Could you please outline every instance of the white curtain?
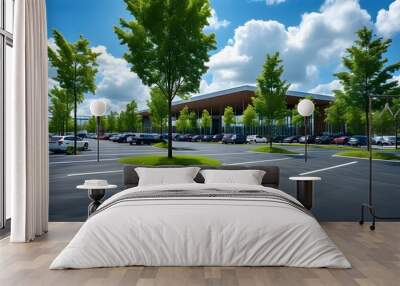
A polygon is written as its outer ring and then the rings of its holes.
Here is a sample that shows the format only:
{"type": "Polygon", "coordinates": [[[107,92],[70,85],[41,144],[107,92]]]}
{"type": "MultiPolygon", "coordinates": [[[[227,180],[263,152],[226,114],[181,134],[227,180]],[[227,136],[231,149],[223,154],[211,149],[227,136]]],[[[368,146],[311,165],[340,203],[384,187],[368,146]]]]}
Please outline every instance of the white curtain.
{"type": "Polygon", "coordinates": [[[11,188],[11,231],[10,242],[27,242],[32,240],[46,232],[48,228],[48,101],[48,89],[47,85],[48,69],[47,46],[47,30],[45,0],[17,0],[15,4],[14,61],[14,92],[7,105],[9,109],[6,116],[6,168],[8,169],[6,177],[6,185],[11,188]]]}

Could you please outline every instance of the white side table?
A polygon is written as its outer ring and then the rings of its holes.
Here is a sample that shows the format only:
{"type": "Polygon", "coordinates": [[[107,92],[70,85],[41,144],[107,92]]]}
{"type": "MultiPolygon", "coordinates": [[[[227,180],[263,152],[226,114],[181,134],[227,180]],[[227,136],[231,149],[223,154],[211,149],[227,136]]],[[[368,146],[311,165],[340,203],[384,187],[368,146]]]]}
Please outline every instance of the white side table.
{"type": "Polygon", "coordinates": [[[293,177],[290,177],[289,180],[296,181],[297,185],[297,200],[299,201],[309,210],[312,208],[313,204],[313,197],[314,181],[319,181],[322,179],[319,177],[306,177],[297,176],[293,177]]]}
{"type": "Polygon", "coordinates": [[[101,198],[102,200],[105,195],[105,191],[108,190],[117,188],[117,185],[94,186],[87,185],[83,184],[85,185],[81,185],[77,186],[77,189],[86,189],[88,192],[88,196],[91,201],[91,202],[88,207],[88,216],[90,216],[99,207],[101,203],[101,198]]]}

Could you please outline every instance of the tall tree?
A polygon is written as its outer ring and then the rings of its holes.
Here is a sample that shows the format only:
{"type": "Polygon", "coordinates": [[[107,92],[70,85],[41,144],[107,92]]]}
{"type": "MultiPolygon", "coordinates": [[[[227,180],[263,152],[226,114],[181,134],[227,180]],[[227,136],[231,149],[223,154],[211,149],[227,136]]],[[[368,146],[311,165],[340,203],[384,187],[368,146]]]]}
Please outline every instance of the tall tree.
{"type": "Polygon", "coordinates": [[[202,112],[201,120],[200,121],[200,125],[203,130],[209,130],[211,127],[212,123],[212,119],[208,111],[209,110],[204,109],[202,112]]]}
{"type": "MultiPolygon", "coordinates": [[[[351,47],[347,49],[347,52],[342,61],[346,71],[337,73],[336,75],[343,87],[343,93],[346,104],[350,108],[360,108],[364,113],[366,134],[369,129],[370,122],[368,117],[369,109],[368,99],[370,95],[379,94],[391,94],[400,92],[396,81],[390,81],[393,77],[393,73],[400,69],[400,62],[388,65],[388,59],[384,57],[391,43],[390,39],[385,40],[379,37],[375,37],[370,29],[365,27],[357,31],[358,38],[351,47]]],[[[384,105],[384,100],[374,100],[374,104],[373,108],[380,108],[384,105]]]]}
{"type": "Polygon", "coordinates": [[[91,116],[88,121],[86,125],[86,128],[88,132],[95,133],[96,131],[97,125],[96,121],[96,117],[95,116],[91,116]]]}
{"type": "Polygon", "coordinates": [[[253,104],[258,114],[262,116],[269,127],[268,130],[268,134],[270,146],[272,149],[272,126],[275,121],[281,119],[286,115],[287,111],[285,98],[290,84],[281,79],[284,69],[278,52],[271,55],[267,54],[263,69],[257,80],[257,88],[255,96],[253,99],[253,104]]]}
{"type": "Polygon", "coordinates": [[[209,51],[215,49],[215,34],[205,34],[204,29],[208,24],[208,19],[211,15],[209,0],[150,0],[146,1],[140,0],[124,0],[133,19],[128,21],[121,18],[119,27],[115,27],[115,31],[122,44],[127,44],[128,50],[123,57],[132,65],[131,70],[137,74],[143,83],[151,87],[157,86],[168,101],[168,157],[172,158],[172,119],[171,108],[173,99],[177,96],[184,98],[189,94],[198,91],[201,77],[208,69],[206,65],[209,59],[209,51]]]}
{"type": "Polygon", "coordinates": [[[256,126],[257,124],[257,120],[258,116],[256,111],[252,105],[250,104],[249,104],[243,113],[243,124],[245,127],[252,128],[256,126]]]}
{"type": "Polygon", "coordinates": [[[121,111],[118,116],[117,119],[117,126],[116,128],[119,133],[121,133],[125,131],[126,131],[126,125],[125,121],[126,123],[125,117],[126,119],[125,112],[123,111],[121,111]]]}
{"type": "Polygon", "coordinates": [[[135,131],[138,129],[139,129],[140,124],[140,120],[139,115],[137,109],[137,104],[134,99],[128,105],[127,103],[126,107],[124,115],[126,131],[134,132],[135,131]]]}
{"type": "Polygon", "coordinates": [[[68,131],[68,127],[70,119],[71,107],[68,95],[67,96],[66,90],[58,87],[55,87],[50,90],[49,96],[50,98],[49,112],[51,113],[52,117],[50,123],[51,128],[52,126],[53,132],[63,135],[68,131]]]}
{"type": "Polygon", "coordinates": [[[223,116],[225,128],[229,130],[231,126],[235,121],[235,116],[233,108],[231,106],[227,106],[226,108],[225,106],[224,114],[223,116]]]}
{"type": "Polygon", "coordinates": [[[165,126],[166,126],[168,115],[168,103],[165,96],[163,94],[160,90],[159,88],[152,88],[150,94],[150,100],[146,101],[149,108],[151,116],[152,125],[159,129],[160,133],[161,134],[162,134],[165,126]]]}
{"type": "Polygon", "coordinates": [[[115,132],[117,128],[117,126],[118,114],[116,112],[112,111],[107,115],[107,131],[110,132],[115,132]]]}
{"type": "MultiPolygon", "coordinates": [[[[98,54],[91,50],[89,41],[82,36],[74,43],[68,42],[59,31],[53,29],[53,37],[57,48],[53,50],[49,45],[48,50],[48,55],[51,65],[56,69],[56,76],[52,79],[56,80],[61,88],[65,89],[68,95],[73,97],[74,107],[74,134],[76,139],[77,133],[77,105],[84,100],[84,93],[95,93],[96,87],[95,82],[95,78],[97,71],[97,65],[96,61],[98,54]]],[[[76,140],[75,138],[74,147],[74,153],[76,156],[76,140]]]]}
{"type": "Polygon", "coordinates": [[[197,119],[198,119],[196,113],[193,111],[192,110],[189,114],[188,121],[188,127],[190,131],[190,132],[195,133],[197,132],[197,126],[198,128],[197,119]]]}
{"type": "Polygon", "coordinates": [[[189,110],[187,106],[186,106],[180,111],[178,119],[176,121],[176,127],[177,131],[182,133],[186,133],[189,127],[189,110]]]}
{"type": "Polygon", "coordinates": [[[340,91],[335,91],[336,94],[335,101],[330,103],[329,108],[328,106],[325,110],[326,117],[324,121],[332,125],[336,130],[340,129],[341,132],[343,132],[342,127],[347,123],[346,120],[346,106],[345,101],[341,98],[342,92],[340,91]]]}

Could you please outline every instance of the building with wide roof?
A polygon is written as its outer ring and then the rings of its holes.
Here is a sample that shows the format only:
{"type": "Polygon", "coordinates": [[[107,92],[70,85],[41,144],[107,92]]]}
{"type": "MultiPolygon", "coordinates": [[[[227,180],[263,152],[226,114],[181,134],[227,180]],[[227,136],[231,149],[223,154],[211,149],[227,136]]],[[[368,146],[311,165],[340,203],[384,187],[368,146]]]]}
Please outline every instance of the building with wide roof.
{"type": "MultiPolygon", "coordinates": [[[[180,109],[181,111],[186,105],[190,111],[194,111],[200,119],[203,110],[208,110],[212,118],[212,125],[210,133],[215,134],[224,132],[223,116],[225,108],[228,106],[232,107],[236,116],[236,123],[233,127],[235,132],[243,132],[247,133],[241,122],[241,116],[255,94],[256,86],[252,85],[242,85],[237,87],[193,96],[189,99],[185,100],[175,100],[172,105],[173,121],[179,116],[180,109]]],[[[288,109],[293,109],[301,99],[308,97],[312,98],[318,111],[312,117],[310,123],[312,133],[316,135],[326,131],[325,116],[324,110],[334,98],[333,96],[288,90],[286,100],[288,109]]],[[[291,124],[291,116],[289,115],[285,120],[285,124],[279,128],[281,135],[290,135],[299,131],[297,127],[291,124]]],[[[151,123],[149,110],[143,110],[140,112],[143,117],[144,128],[148,132],[151,128],[151,123]]],[[[260,123],[258,133],[264,134],[266,130],[262,123],[262,118],[260,118],[260,123]]]]}

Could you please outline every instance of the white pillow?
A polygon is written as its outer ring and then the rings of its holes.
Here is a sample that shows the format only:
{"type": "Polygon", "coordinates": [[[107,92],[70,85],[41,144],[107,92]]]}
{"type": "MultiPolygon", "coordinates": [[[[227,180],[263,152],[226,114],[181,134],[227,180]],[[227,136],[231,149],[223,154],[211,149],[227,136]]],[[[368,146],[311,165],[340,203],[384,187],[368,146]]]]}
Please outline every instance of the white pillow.
{"type": "Polygon", "coordinates": [[[139,179],[138,186],[160,185],[171,184],[176,184],[195,183],[194,179],[199,172],[200,168],[196,167],[162,168],[152,168],[138,167],[134,169],[138,175],[139,179]]]}
{"type": "Polygon", "coordinates": [[[202,170],[201,173],[203,175],[206,184],[215,183],[226,183],[254,185],[261,185],[264,176],[266,172],[261,170],[214,170],[208,169],[210,170],[202,170]]]}

